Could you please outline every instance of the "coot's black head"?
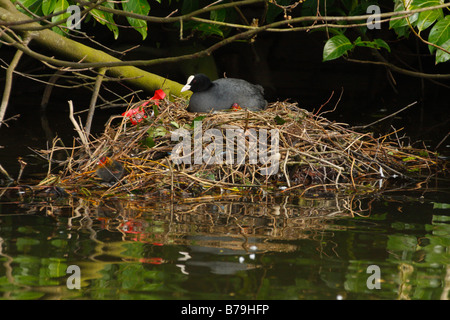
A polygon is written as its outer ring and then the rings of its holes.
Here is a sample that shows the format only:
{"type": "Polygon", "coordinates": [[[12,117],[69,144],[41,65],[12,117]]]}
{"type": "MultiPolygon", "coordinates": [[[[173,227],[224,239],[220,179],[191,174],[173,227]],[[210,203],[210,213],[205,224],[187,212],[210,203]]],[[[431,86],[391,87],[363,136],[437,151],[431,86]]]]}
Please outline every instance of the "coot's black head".
{"type": "Polygon", "coordinates": [[[181,89],[181,93],[182,92],[189,90],[193,92],[198,92],[207,90],[212,84],[211,80],[205,75],[203,74],[197,74],[195,75],[191,75],[188,79],[186,85],[181,89]]]}

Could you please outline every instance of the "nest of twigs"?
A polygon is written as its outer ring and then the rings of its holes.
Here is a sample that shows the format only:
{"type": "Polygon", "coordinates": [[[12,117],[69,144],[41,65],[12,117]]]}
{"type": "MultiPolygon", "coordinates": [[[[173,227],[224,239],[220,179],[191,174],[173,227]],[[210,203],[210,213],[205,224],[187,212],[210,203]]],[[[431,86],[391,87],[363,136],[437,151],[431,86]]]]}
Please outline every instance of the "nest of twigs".
{"type": "Polygon", "coordinates": [[[160,104],[146,107],[147,117],[134,126],[127,118],[117,116],[108,122],[103,134],[87,142],[78,140],[75,146],[68,148],[55,147],[41,152],[50,162],[54,162],[53,155],[62,149],[68,154],[67,159],[59,163],[63,167],[57,180],[61,186],[85,193],[99,193],[103,196],[125,194],[187,196],[209,194],[270,192],[360,192],[365,193],[377,191],[382,187],[380,180],[410,178],[426,169],[429,173],[441,165],[435,153],[424,150],[400,147],[393,134],[377,137],[370,133],[355,132],[347,124],[332,122],[321,116],[299,108],[296,103],[278,102],[269,105],[266,110],[257,113],[245,110],[220,112],[201,115],[187,112],[185,101],[180,100],[173,102],[165,101],[160,104]],[[125,168],[123,176],[117,181],[106,183],[97,176],[98,160],[107,155],[125,168]],[[184,133],[184,139],[175,137],[174,133],[184,133]],[[235,133],[234,139],[226,135],[235,133]]]}

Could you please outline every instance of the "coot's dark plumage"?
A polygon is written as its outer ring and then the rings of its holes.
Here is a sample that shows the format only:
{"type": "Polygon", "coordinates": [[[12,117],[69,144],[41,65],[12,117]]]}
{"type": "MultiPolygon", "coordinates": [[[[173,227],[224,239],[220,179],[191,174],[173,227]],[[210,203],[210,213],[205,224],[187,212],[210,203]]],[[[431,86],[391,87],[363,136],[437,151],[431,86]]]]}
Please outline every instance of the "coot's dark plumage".
{"type": "Polygon", "coordinates": [[[124,167],[117,161],[105,156],[101,157],[98,163],[98,168],[95,173],[106,183],[115,183],[119,181],[124,175],[125,171],[124,167]]]}
{"type": "Polygon", "coordinates": [[[187,83],[180,92],[191,90],[193,93],[190,99],[188,111],[193,112],[206,112],[230,109],[233,104],[238,104],[241,108],[256,111],[264,109],[267,105],[267,101],[263,98],[264,90],[260,85],[254,85],[242,79],[226,78],[222,78],[211,82],[209,78],[203,74],[196,74],[188,78],[187,83]]]}

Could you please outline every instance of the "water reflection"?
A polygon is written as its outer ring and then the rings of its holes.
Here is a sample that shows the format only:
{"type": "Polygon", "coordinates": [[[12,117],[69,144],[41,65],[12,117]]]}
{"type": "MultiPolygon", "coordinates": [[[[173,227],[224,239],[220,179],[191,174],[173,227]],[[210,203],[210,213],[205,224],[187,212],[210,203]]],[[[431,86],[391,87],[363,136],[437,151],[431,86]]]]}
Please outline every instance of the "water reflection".
{"type": "Polygon", "coordinates": [[[5,299],[291,299],[447,299],[450,286],[449,278],[450,218],[446,206],[434,206],[442,200],[402,201],[394,197],[364,198],[349,197],[328,199],[291,197],[272,198],[264,197],[220,199],[210,198],[173,202],[169,200],[135,199],[43,198],[26,201],[26,194],[20,198],[4,197],[0,205],[0,292],[5,299]],[[66,285],[68,277],[66,270],[69,265],[78,265],[81,271],[81,290],[69,290],[66,285]],[[375,264],[381,269],[380,290],[369,289],[367,267],[375,264]]]}

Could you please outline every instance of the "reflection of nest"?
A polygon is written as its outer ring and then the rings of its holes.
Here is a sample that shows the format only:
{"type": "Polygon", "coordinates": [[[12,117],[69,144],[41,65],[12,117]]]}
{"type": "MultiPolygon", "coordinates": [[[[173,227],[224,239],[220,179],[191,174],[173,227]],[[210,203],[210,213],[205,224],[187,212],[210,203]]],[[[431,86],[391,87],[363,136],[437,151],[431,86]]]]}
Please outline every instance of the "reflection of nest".
{"type": "MultiPolygon", "coordinates": [[[[171,141],[173,131],[185,128],[194,146],[194,119],[199,120],[198,115],[187,112],[183,107],[184,102],[165,102],[160,105],[155,117],[150,116],[134,127],[125,119],[118,125],[114,126],[109,121],[104,133],[94,141],[71,148],[59,148],[55,146],[50,150],[40,152],[43,156],[50,160],[54,153],[63,150],[71,156],[60,164],[64,167],[63,173],[59,178],[59,186],[82,193],[106,195],[116,195],[126,193],[144,194],[148,196],[170,194],[183,197],[202,194],[216,194],[223,191],[241,194],[265,191],[272,192],[285,192],[290,190],[332,192],[351,189],[358,192],[369,193],[379,189],[377,184],[368,184],[382,177],[408,176],[423,169],[429,170],[439,166],[436,155],[426,151],[400,147],[395,143],[389,141],[390,135],[376,138],[371,134],[352,131],[344,124],[338,124],[299,108],[294,104],[279,102],[270,105],[267,110],[260,112],[239,111],[208,114],[201,118],[201,132],[204,137],[207,132],[219,133],[223,141],[223,148],[215,148],[220,145],[204,141],[200,149],[209,150],[210,155],[224,160],[230,151],[226,149],[227,137],[224,131],[231,129],[241,133],[241,150],[233,143],[234,151],[229,160],[237,161],[239,155],[245,155],[244,162],[229,164],[174,164],[174,149],[181,141],[171,141]],[[126,168],[126,174],[120,181],[105,191],[95,174],[98,159],[108,154],[126,168]],[[249,161],[255,138],[267,137],[266,145],[259,145],[257,151],[266,150],[265,164],[258,159],[257,163],[249,161]],[[276,174],[266,175],[262,173],[274,164],[275,160],[279,166],[276,174]],[[278,135],[278,151],[271,139],[278,135]],[[263,136],[260,130],[266,130],[267,136],[263,136]],[[227,150],[222,153],[214,153],[218,150],[227,150]],[[244,150],[245,154],[238,151],[244,150]]],[[[184,158],[194,162],[194,148],[184,158]]]]}
{"type": "Polygon", "coordinates": [[[70,208],[54,206],[46,208],[47,213],[56,216],[69,216],[68,224],[73,228],[88,229],[95,233],[104,229],[118,233],[124,241],[136,241],[150,243],[194,245],[203,247],[218,248],[235,251],[248,251],[253,244],[257,247],[257,252],[276,251],[292,251],[296,249],[295,245],[278,240],[312,239],[321,234],[327,227],[327,221],[337,218],[348,217],[352,215],[349,209],[350,200],[334,199],[323,200],[317,199],[306,200],[302,198],[302,204],[287,203],[288,197],[280,200],[273,199],[264,205],[252,203],[245,201],[221,201],[213,202],[172,204],[161,202],[124,201],[109,199],[97,203],[83,199],[74,200],[70,208]]]}

